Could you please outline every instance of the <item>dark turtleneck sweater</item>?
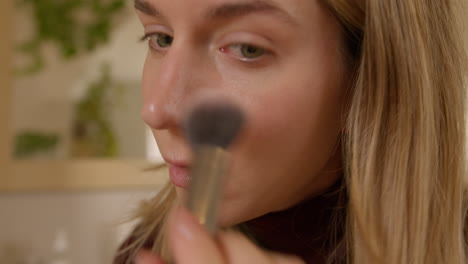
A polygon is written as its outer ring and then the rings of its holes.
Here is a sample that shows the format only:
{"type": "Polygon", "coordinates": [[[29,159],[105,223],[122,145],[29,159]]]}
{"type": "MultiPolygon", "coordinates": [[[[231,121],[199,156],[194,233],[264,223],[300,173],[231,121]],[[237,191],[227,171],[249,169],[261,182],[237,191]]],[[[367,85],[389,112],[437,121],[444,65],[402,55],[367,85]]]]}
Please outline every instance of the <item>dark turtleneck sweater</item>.
{"type": "MultiPolygon", "coordinates": [[[[341,196],[344,195],[341,189],[341,181],[339,181],[322,194],[313,197],[289,209],[278,212],[270,213],[246,222],[242,224],[242,230],[247,232],[262,247],[269,250],[300,256],[307,264],[325,264],[330,255],[336,253],[336,258],[332,263],[343,263],[345,252],[343,241],[344,211],[344,202],[341,196]]],[[[113,264],[133,263],[128,261],[129,254],[125,254],[115,257],[113,264]]],[[[120,247],[123,248],[131,243],[136,238],[131,234],[120,247]]],[[[144,246],[148,249],[152,247],[152,241],[147,241],[144,246]]]]}
{"type": "Polygon", "coordinates": [[[296,255],[300,257],[309,264],[326,264],[329,256],[335,251],[337,259],[333,263],[340,263],[344,260],[345,253],[343,241],[343,230],[345,213],[344,210],[344,201],[341,201],[341,180],[324,193],[309,199],[289,209],[278,212],[270,213],[244,223],[246,231],[251,234],[260,245],[269,250],[296,255]]]}

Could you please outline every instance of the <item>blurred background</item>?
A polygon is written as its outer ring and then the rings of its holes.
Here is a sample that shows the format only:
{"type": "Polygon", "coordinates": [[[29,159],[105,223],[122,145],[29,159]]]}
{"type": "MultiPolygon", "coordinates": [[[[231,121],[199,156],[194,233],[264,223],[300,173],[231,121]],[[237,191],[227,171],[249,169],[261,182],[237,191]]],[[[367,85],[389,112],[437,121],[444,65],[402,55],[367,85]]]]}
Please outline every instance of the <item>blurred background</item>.
{"type": "Polygon", "coordinates": [[[144,123],[139,119],[140,107],[140,78],[147,47],[138,41],[143,31],[134,13],[131,0],[72,0],[64,1],[42,0],[16,0],[14,7],[14,47],[13,66],[15,77],[13,81],[12,128],[14,136],[14,157],[20,159],[57,159],[80,158],[145,158],[151,149],[154,140],[148,140],[144,123]]]}
{"type": "MultiPolygon", "coordinates": [[[[119,243],[132,228],[132,222],[124,222],[141,200],[153,196],[161,186],[152,179],[131,177],[149,166],[159,166],[162,161],[153,137],[140,118],[140,78],[147,49],[146,44],[138,42],[144,31],[133,11],[133,0],[8,0],[0,5],[0,15],[8,25],[8,59],[1,62],[9,65],[8,87],[0,86],[9,91],[1,96],[0,103],[9,103],[7,132],[0,135],[8,138],[7,166],[0,166],[0,247],[0,264],[46,264],[85,263],[89,264],[110,263],[119,243]],[[88,178],[79,177],[80,171],[88,178]]],[[[163,177],[153,172],[150,177],[163,177]]]]}
{"type": "Polygon", "coordinates": [[[138,41],[144,32],[133,10],[133,0],[3,0],[0,4],[0,28],[6,32],[0,46],[0,117],[3,123],[0,132],[0,264],[25,264],[80,263],[93,264],[110,263],[118,245],[132,228],[133,222],[124,222],[141,200],[153,196],[164,183],[165,173],[160,154],[150,132],[140,118],[140,78],[147,47],[138,41]]]}

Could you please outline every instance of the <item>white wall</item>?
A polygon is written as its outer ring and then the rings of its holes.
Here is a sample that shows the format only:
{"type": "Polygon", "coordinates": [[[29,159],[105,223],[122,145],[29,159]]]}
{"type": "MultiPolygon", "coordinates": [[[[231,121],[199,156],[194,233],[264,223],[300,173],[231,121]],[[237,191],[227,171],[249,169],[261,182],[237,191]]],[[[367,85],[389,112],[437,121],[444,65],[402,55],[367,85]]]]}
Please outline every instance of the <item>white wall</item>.
{"type": "MultiPolygon", "coordinates": [[[[130,191],[51,193],[9,194],[0,195],[0,264],[17,264],[15,263],[7,263],[5,253],[12,254],[14,247],[24,259],[35,256],[35,260],[45,260],[51,252],[54,236],[58,229],[62,228],[66,230],[69,238],[71,263],[90,264],[97,264],[110,263],[116,247],[123,235],[131,226],[119,226],[119,222],[127,216],[138,203],[142,199],[152,196],[156,192],[151,190],[136,190],[130,191]]],[[[46,261],[41,264],[48,264],[46,261]]]]}

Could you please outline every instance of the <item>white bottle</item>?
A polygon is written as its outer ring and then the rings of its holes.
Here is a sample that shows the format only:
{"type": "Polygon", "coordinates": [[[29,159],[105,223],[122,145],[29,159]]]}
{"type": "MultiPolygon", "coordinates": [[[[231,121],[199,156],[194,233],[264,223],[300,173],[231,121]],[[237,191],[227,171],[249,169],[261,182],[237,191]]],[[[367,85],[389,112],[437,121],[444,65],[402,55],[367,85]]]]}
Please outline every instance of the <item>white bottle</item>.
{"type": "Polygon", "coordinates": [[[71,262],[68,253],[69,255],[69,241],[67,232],[63,229],[58,229],[55,236],[52,246],[52,253],[47,263],[48,264],[71,264],[71,262]]]}

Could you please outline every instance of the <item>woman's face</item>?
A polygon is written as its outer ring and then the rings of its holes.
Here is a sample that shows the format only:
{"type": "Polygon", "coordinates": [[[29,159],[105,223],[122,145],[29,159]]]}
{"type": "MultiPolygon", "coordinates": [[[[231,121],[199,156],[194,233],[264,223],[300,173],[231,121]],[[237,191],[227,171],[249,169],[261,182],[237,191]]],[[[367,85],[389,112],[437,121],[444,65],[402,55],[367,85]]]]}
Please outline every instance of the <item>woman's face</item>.
{"type": "Polygon", "coordinates": [[[185,195],[192,154],[186,139],[181,130],[181,121],[196,97],[222,97],[238,104],[245,112],[247,121],[242,132],[230,149],[232,156],[231,165],[225,179],[224,194],[221,200],[220,221],[223,226],[233,225],[259,216],[269,212],[285,209],[322,191],[335,182],[340,175],[335,169],[340,166],[340,152],[337,144],[342,125],[342,113],[344,102],[344,66],[339,25],[317,0],[135,0],[135,5],[149,43],[149,49],[143,73],[143,90],[144,104],[142,115],[146,123],[151,127],[163,157],[169,164],[171,180],[177,187],[178,195],[185,195]]]}

